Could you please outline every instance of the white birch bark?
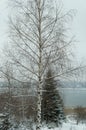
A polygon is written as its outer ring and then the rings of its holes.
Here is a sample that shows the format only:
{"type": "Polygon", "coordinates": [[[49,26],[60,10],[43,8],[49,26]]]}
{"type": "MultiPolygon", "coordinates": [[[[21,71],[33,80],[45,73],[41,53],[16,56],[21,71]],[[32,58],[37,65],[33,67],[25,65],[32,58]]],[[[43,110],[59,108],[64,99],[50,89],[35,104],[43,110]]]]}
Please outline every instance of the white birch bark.
{"type": "Polygon", "coordinates": [[[41,128],[41,98],[42,100],[41,90],[40,92],[42,85],[41,87],[41,83],[39,83],[38,89],[38,93],[37,97],[38,95],[37,100],[37,123],[36,130],[40,130],[41,128]]]}
{"type": "Polygon", "coordinates": [[[72,40],[67,39],[67,41],[64,39],[67,37],[66,28],[64,27],[64,23],[68,21],[65,20],[72,16],[71,15],[70,12],[68,13],[63,14],[61,8],[63,7],[56,6],[56,9],[55,7],[55,3],[53,6],[53,0],[27,0],[23,1],[19,0],[15,0],[16,4],[13,6],[17,6],[19,9],[18,8],[19,14],[16,10],[16,15],[18,14],[17,18],[13,17],[13,20],[10,21],[10,26],[11,32],[12,38],[11,36],[12,44],[14,41],[13,47],[14,51],[11,50],[9,54],[12,59],[13,63],[16,67],[18,71],[18,73],[22,76],[16,77],[12,77],[13,79],[17,79],[17,81],[21,82],[31,80],[37,82],[37,125],[36,130],[40,130],[41,128],[41,112],[42,84],[45,78],[45,74],[47,69],[48,69],[49,65],[53,66],[55,72],[55,76],[53,77],[57,78],[61,77],[61,76],[71,72],[73,68],[71,70],[67,64],[69,61],[69,51],[68,47],[72,42],[72,40]],[[12,53],[15,52],[15,54],[12,53]]]}
{"type": "Polygon", "coordinates": [[[39,21],[38,25],[38,29],[39,35],[38,33],[39,37],[39,72],[38,76],[39,74],[38,78],[39,82],[37,90],[37,123],[36,130],[40,130],[41,128],[41,106],[42,92],[42,81],[41,77],[42,71],[42,45],[41,32],[41,0],[38,0],[38,23],[39,21]]]}

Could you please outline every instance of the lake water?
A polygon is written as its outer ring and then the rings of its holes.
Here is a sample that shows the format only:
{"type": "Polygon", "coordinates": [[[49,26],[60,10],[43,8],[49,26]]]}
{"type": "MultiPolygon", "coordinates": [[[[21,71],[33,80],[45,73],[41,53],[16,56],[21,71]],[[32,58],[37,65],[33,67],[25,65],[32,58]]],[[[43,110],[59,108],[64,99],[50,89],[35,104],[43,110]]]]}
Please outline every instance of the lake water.
{"type": "Polygon", "coordinates": [[[61,88],[59,91],[62,96],[63,102],[64,100],[64,105],[67,107],[74,107],[81,106],[86,107],[86,88],[61,88]]]}
{"type": "MultiPolygon", "coordinates": [[[[60,88],[59,91],[61,95],[65,106],[68,107],[74,107],[81,106],[86,107],[86,88],[60,88]]],[[[2,92],[6,91],[4,92],[8,91],[8,88],[2,88],[4,89],[0,88],[0,93],[4,93],[2,92]]]]}

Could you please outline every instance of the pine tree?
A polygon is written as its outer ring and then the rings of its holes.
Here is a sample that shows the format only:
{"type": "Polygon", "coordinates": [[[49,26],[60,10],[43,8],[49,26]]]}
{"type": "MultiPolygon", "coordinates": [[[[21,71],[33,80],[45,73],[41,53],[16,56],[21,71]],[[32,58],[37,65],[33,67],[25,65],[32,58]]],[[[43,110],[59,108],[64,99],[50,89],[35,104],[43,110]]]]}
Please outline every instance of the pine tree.
{"type": "Polygon", "coordinates": [[[49,69],[46,75],[46,78],[44,84],[42,98],[42,122],[44,122],[49,125],[53,124],[53,122],[56,126],[60,126],[58,125],[62,124],[62,121],[65,120],[64,109],[62,100],[57,89],[57,84],[55,82],[53,74],[51,70],[52,69],[49,69]]]}

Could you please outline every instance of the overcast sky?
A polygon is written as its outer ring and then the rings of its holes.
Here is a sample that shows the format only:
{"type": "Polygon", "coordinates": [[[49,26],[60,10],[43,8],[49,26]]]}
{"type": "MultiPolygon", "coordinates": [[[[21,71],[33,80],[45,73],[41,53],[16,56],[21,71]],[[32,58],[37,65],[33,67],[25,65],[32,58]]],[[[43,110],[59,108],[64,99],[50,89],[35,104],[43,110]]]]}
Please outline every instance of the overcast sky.
{"type": "MultiPolygon", "coordinates": [[[[76,15],[73,20],[71,26],[71,30],[72,34],[76,36],[76,40],[78,41],[75,46],[77,46],[74,49],[74,51],[77,57],[77,59],[81,59],[80,60],[84,58],[85,60],[86,58],[86,0],[63,0],[64,8],[64,9],[68,11],[68,10],[72,9],[76,9],[77,11],[76,15]]],[[[9,0],[0,0],[0,48],[2,48],[5,42],[6,44],[7,40],[7,23],[6,25],[7,21],[8,12],[7,1],[9,0]]]]}
{"type": "Polygon", "coordinates": [[[75,49],[77,57],[78,58],[82,59],[82,58],[86,59],[86,0],[63,0],[64,6],[66,9],[66,10],[75,9],[77,10],[76,16],[74,17],[71,28],[72,29],[72,33],[76,36],[76,40],[79,42],[76,43],[76,47],[75,49]]]}

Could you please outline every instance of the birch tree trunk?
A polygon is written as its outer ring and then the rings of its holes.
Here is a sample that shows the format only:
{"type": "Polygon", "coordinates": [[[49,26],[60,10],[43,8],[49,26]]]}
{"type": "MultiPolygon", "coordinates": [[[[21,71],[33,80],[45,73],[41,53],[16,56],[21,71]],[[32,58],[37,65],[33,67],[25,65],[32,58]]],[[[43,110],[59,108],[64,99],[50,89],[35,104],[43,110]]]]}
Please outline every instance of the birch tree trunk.
{"type": "Polygon", "coordinates": [[[42,81],[41,77],[42,73],[42,44],[41,33],[42,35],[41,30],[41,0],[38,0],[38,23],[39,21],[38,25],[38,29],[39,41],[39,72],[38,76],[39,74],[38,80],[39,82],[37,92],[37,123],[36,130],[40,130],[41,128],[41,107],[42,93],[42,81]]]}
{"type": "MultiPolygon", "coordinates": [[[[67,31],[64,25],[67,21],[68,18],[72,16],[70,11],[66,13],[62,13],[62,6],[56,6],[53,0],[15,0],[13,6],[19,8],[14,11],[15,18],[13,16],[10,20],[10,29],[11,41],[12,45],[11,50],[8,50],[8,56],[10,57],[10,61],[15,67],[15,73],[17,70],[17,74],[16,77],[11,77],[14,79],[20,82],[25,82],[31,80],[37,83],[37,123],[36,130],[40,130],[41,128],[41,110],[42,90],[42,85],[44,81],[45,77],[45,74],[49,66],[53,66],[55,73],[55,78],[59,79],[64,75],[69,73],[74,70],[74,69],[68,66],[70,53],[69,52],[69,47],[72,42],[72,38],[66,40],[67,36],[67,31]]],[[[50,77],[50,79],[52,78],[54,77],[50,77]]]]}
{"type": "Polygon", "coordinates": [[[41,128],[41,101],[42,97],[41,92],[41,86],[42,88],[41,83],[39,83],[38,89],[37,102],[37,121],[36,130],[40,130],[41,128]]]}

